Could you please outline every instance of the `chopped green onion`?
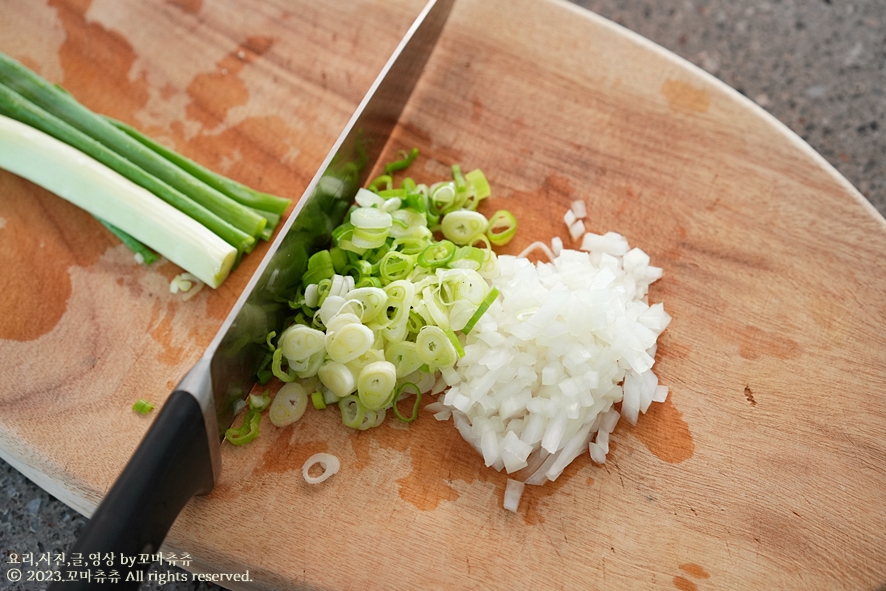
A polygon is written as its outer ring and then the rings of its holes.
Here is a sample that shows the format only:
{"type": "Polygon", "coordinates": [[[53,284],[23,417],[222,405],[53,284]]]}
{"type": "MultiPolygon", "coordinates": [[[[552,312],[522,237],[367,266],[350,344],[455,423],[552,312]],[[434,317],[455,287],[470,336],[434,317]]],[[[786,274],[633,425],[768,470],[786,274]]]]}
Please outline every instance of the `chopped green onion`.
{"type": "Polygon", "coordinates": [[[467,191],[467,184],[461,170],[460,166],[456,164],[452,164],[451,169],[453,176],[456,194],[456,200],[453,209],[462,207],[468,198],[467,191]]]}
{"type": "Polygon", "coordinates": [[[356,322],[349,323],[327,332],[326,339],[326,351],[331,360],[341,363],[345,363],[365,353],[373,344],[375,337],[371,329],[359,322],[359,317],[356,322]]]}
{"type": "Polygon", "coordinates": [[[428,365],[438,368],[443,368],[450,367],[455,364],[458,356],[457,351],[447,335],[440,327],[429,325],[422,328],[417,335],[416,340],[417,354],[422,361],[428,365]]]}
{"type": "Polygon", "coordinates": [[[266,390],[262,395],[254,394],[250,394],[248,401],[248,407],[259,412],[265,410],[271,402],[270,396],[266,390]]]}
{"type": "Polygon", "coordinates": [[[386,174],[375,178],[371,182],[368,186],[368,190],[375,192],[379,192],[379,185],[383,184],[388,188],[392,185],[393,181],[392,177],[386,174]]]}
{"type": "Polygon", "coordinates": [[[397,400],[393,405],[393,410],[398,419],[405,423],[413,422],[418,416],[419,407],[422,397],[422,393],[416,384],[408,382],[401,385],[397,392],[397,400]],[[406,417],[401,414],[398,407],[398,402],[406,397],[409,393],[404,394],[404,390],[408,387],[414,389],[415,400],[410,417],[406,417]]]}
{"type": "Polygon", "coordinates": [[[475,169],[465,174],[465,179],[471,186],[476,195],[476,199],[478,202],[490,196],[491,192],[490,186],[483,172],[479,169],[475,169]]]}
{"type": "Polygon", "coordinates": [[[357,390],[360,401],[367,410],[377,411],[385,407],[391,400],[397,378],[395,365],[388,361],[378,361],[369,364],[362,369],[357,381],[357,390]]]}
{"type": "Polygon", "coordinates": [[[442,232],[447,239],[458,245],[471,245],[480,238],[486,231],[489,226],[489,222],[482,214],[472,211],[458,211],[450,213],[444,217],[441,223],[442,232]]]}
{"type": "Polygon", "coordinates": [[[517,222],[515,217],[508,210],[498,210],[489,219],[489,226],[487,232],[487,237],[492,244],[499,246],[506,244],[514,237],[517,229],[517,222]]]}
{"type": "Polygon", "coordinates": [[[452,242],[448,240],[441,240],[443,241],[431,244],[424,249],[418,256],[416,261],[419,266],[427,268],[435,268],[447,265],[454,257],[457,246],[452,242]]]}
{"type": "MultiPolygon", "coordinates": [[[[453,180],[428,186],[406,179],[399,188],[393,186],[392,167],[359,194],[344,223],[333,230],[333,247],[311,256],[300,288],[289,304],[297,312],[289,327],[277,340],[276,354],[285,348],[286,355],[271,366],[279,373],[316,380],[304,382],[316,409],[337,402],[345,425],[361,431],[381,425],[389,407],[403,423],[416,420],[426,380],[439,370],[448,384],[459,358],[466,355],[458,331],[469,332],[496,299],[499,290],[489,288],[488,280],[497,273],[497,259],[488,236],[489,221],[471,208],[489,195],[489,186],[480,170],[463,175],[457,165],[452,168],[453,180]],[[397,404],[415,394],[411,415],[402,413],[397,404]],[[435,238],[436,231],[444,233],[442,241],[435,238]]],[[[501,226],[496,224],[493,235],[501,234],[501,226]]]]}
{"type": "Polygon", "coordinates": [[[334,272],[338,274],[345,274],[345,269],[349,263],[346,252],[340,248],[334,247],[329,250],[330,255],[330,259],[333,265],[334,272]]]}
{"type": "Polygon", "coordinates": [[[412,256],[396,251],[389,251],[382,259],[379,264],[379,272],[384,283],[388,283],[399,280],[406,279],[415,267],[415,260],[412,256]]]}
{"type": "Polygon", "coordinates": [[[143,415],[150,413],[155,407],[155,405],[143,399],[139,399],[132,405],[132,410],[143,415]]]}
{"type": "Polygon", "coordinates": [[[321,366],[317,374],[320,380],[325,387],[339,398],[343,398],[349,395],[355,391],[357,386],[355,377],[349,368],[344,364],[332,361],[328,361],[321,366]]]}
{"type": "Polygon", "coordinates": [[[391,175],[393,172],[403,170],[409,167],[418,155],[418,148],[413,148],[408,154],[404,151],[398,152],[402,159],[386,164],[384,171],[386,175],[391,175]]]}
{"type": "Polygon", "coordinates": [[[378,315],[382,313],[387,303],[388,295],[383,289],[375,287],[361,287],[350,291],[345,297],[348,300],[359,302],[362,312],[360,316],[363,323],[367,323],[375,319],[378,315]]]}
{"type": "Polygon", "coordinates": [[[259,434],[259,430],[261,417],[261,413],[253,408],[247,411],[242,424],[239,428],[230,428],[225,431],[225,438],[232,444],[238,446],[243,445],[255,439],[259,434]]]}
{"type": "Polygon", "coordinates": [[[312,393],[311,398],[312,402],[316,410],[324,410],[327,406],[322,392],[317,391],[317,392],[312,393]]]}
{"type": "Polygon", "coordinates": [[[462,332],[468,334],[491,305],[501,292],[496,287],[490,288],[490,290],[484,300],[478,308],[477,310],[465,326],[462,332]]]}
{"type": "Polygon", "coordinates": [[[395,366],[397,378],[401,378],[409,375],[418,369],[423,362],[418,358],[416,344],[413,342],[404,340],[388,344],[385,348],[385,358],[395,366]]]}
{"type": "Polygon", "coordinates": [[[455,183],[451,182],[438,183],[433,186],[430,191],[429,198],[430,213],[438,215],[442,215],[450,212],[457,208],[457,201],[458,197],[455,183]]]}
{"type": "Polygon", "coordinates": [[[462,357],[466,354],[457,336],[454,331],[450,328],[445,328],[444,332],[455,350],[458,356],[458,357],[462,357]]]}
{"type": "Polygon", "coordinates": [[[270,406],[268,417],[272,424],[278,427],[284,427],[300,419],[303,415],[307,407],[308,398],[307,393],[301,384],[293,382],[286,384],[279,390],[270,406]]]}
{"type": "Polygon", "coordinates": [[[344,425],[354,429],[359,429],[363,423],[366,415],[366,409],[357,397],[353,395],[343,397],[339,400],[338,404],[342,417],[342,421],[344,425]]]}
{"type": "Polygon", "coordinates": [[[282,370],[283,355],[283,351],[281,348],[277,348],[273,354],[271,367],[272,367],[272,374],[282,381],[287,382],[291,382],[296,378],[295,371],[288,367],[286,371],[282,370]]]}
{"type": "Polygon", "coordinates": [[[485,260],[486,255],[485,251],[472,246],[462,246],[457,251],[454,257],[448,265],[451,268],[455,268],[475,270],[479,269],[485,260]]]}

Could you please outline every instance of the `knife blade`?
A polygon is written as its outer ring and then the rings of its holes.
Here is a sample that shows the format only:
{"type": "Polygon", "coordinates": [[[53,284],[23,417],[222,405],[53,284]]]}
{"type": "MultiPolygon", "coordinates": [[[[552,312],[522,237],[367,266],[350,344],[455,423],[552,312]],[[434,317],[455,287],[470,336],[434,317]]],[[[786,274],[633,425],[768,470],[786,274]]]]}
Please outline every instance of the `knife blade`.
{"type": "MultiPolygon", "coordinates": [[[[137,588],[141,577],[136,573],[148,567],[131,557],[156,552],[182,508],[196,494],[209,493],[221,473],[221,436],[232,423],[237,409],[255,384],[257,367],[267,350],[264,340],[270,331],[280,331],[285,318],[291,311],[285,299],[299,285],[310,255],[330,242],[332,229],[341,223],[359,187],[363,186],[387,143],[446,22],[454,0],[429,0],[377,77],[302,196],[203,356],[178,384],[128,462],[69,551],[87,556],[95,553],[110,554],[121,579],[113,589],[137,588]]],[[[62,570],[62,580],[51,584],[48,589],[110,589],[110,580],[100,584],[80,577],[79,570],[62,570]]]]}

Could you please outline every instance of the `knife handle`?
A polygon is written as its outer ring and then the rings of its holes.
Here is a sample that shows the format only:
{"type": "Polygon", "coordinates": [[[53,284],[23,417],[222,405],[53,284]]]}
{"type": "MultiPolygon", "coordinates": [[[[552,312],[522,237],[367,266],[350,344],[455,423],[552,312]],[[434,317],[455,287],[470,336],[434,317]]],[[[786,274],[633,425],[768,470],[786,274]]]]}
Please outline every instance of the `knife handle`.
{"type": "Polygon", "coordinates": [[[194,396],[185,391],[177,390],[169,397],[128,463],[76,540],[67,557],[66,566],[61,567],[61,580],[50,585],[47,591],[59,591],[111,589],[138,589],[151,559],[140,561],[139,554],[155,554],[179,513],[192,496],[212,490],[213,478],[209,446],[203,414],[194,396]],[[99,569],[107,576],[111,570],[116,570],[120,577],[113,584],[107,577],[102,583],[96,580],[99,569]],[[72,558],[78,555],[88,566],[70,566],[72,558]],[[101,554],[100,565],[93,566],[92,554],[101,554]],[[112,557],[109,564],[105,561],[109,553],[112,557]],[[82,574],[89,573],[89,579],[82,574]]]}

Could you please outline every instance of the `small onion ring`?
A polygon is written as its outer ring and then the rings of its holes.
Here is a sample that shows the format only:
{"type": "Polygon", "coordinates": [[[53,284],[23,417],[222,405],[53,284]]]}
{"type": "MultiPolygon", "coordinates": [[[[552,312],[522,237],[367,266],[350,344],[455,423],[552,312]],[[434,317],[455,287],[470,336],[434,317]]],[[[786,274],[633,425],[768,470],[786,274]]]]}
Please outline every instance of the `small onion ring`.
{"type": "Polygon", "coordinates": [[[340,470],[340,462],[336,456],[326,453],[317,453],[310,457],[303,466],[303,476],[306,482],[310,484],[320,484],[340,470]],[[309,475],[309,471],[315,464],[319,464],[323,467],[324,471],[319,477],[313,477],[309,475]]]}

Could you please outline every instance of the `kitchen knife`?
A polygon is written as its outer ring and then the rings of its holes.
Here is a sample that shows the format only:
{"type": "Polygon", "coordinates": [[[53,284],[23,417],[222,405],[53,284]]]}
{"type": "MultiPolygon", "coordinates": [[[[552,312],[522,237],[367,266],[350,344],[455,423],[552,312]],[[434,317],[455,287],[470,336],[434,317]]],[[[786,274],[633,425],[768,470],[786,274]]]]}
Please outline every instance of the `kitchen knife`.
{"type": "Polygon", "coordinates": [[[267,350],[265,340],[268,332],[281,330],[285,317],[292,312],[285,300],[299,285],[310,254],[329,245],[331,230],[341,223],[359,187],[363,186],[388,141],[446,21],[454,0],[429,0],[373,84],[284,225],[260,265],[201,359],[184,377],[166,402],[127,464],[72,547],[69,555],[82,555],[84,559],[100,552],[105,573],[116,569],[120,578],[115,585],[108,579],[101,583],[83,575],[83,567],[65,567],[60,570],[61,580],[51,584],[48,589],[136,589],[140,583],[138,573],[149,566],[138,555],[155,554],[183,506],[196,494],[209,493],[221,471],[220,448],[224,431],[232,424],[237,410],[255,384],[257,368],[267,350]],[[104,561],[111,554],[113,565],[104,561]]]}

